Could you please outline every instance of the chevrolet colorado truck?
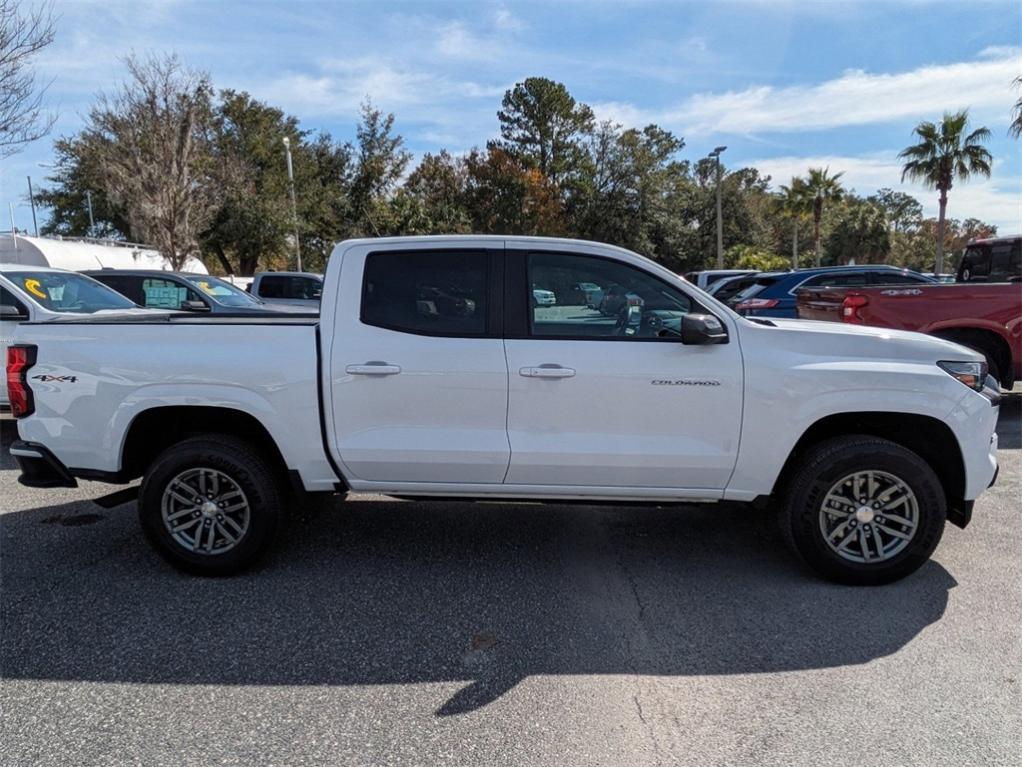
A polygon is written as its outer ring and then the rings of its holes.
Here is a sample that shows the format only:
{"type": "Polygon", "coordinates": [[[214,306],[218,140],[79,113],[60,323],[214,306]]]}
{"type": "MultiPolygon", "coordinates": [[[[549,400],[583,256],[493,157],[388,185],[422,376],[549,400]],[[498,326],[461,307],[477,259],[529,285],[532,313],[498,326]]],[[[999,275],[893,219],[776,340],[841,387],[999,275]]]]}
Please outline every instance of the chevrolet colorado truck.
{"type": "Polygon", "coordinates": [[[954,343],[921,335],[828,323],[743,318],[659,264],[623,249],[591,242],[538,238],[463,236],[351,240],[336,245],[326,271],[320,317],[193,315],[109,320],[85,317],[18,326],[7,363],[7,382],[17,394],[18,441],[10,447],[28,487],[74,486],[79,479],[142,484],[114,494],[137,493],[141,527],[158,552],[181,569],[203,574],[229,574],[254,563],[271,545],[293,494],[368,491],[406,498],[642,503],[741,502],[778,509],[782,533],[794,551],[822,576],[850,584],[888,583],[914,571],[932,555],[947,521],[965,527],[976,499],[995,479],[999,395],[990,385],[982,355],[954,343]],[[634,297],[609,315],[591,307],[573,285],[620,286],[634,297]],[[550,305],[533,301],[534,284],[558,296],[550,305]]]}

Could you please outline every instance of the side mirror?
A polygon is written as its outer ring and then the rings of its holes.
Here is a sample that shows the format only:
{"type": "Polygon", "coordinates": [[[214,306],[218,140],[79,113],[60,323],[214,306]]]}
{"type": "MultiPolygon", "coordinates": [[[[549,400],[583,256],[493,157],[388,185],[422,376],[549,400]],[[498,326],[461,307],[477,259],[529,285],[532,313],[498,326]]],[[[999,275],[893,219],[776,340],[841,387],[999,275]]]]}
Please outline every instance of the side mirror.
{"type": "Polygon", "coordinates": [[[199,300],[186,300],[181,303],[180,309],[184,311],[199,312],[207,312],[211,311],[210,306],[203,301],[199,300]]]}
{"type": "Polygon", "coordinates": [[[728,342],[728,334],[721,321],[711,314],[685,314],[681,320],[681,340],[683,344],[690,345],[722,344],[728,342]]]}
{"type": "Polygon", "coordinates": [[[5,321],[19,321],[28,319],[27,315],[16,306],[12,305],[4,304],[0,306],[0,320],[5,321]]]}

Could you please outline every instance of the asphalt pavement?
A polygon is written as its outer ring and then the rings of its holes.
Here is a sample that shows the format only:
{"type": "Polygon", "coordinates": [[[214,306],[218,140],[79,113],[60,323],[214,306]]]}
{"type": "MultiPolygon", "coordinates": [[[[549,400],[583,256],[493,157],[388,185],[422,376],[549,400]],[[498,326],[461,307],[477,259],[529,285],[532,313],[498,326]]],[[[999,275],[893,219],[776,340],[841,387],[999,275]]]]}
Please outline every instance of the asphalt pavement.
{"type": "MultiPolygon", "coordinates": [[[[1022,753],[1022,394],[1014,393],[1002,407],[999,483],[979,500],[968,531],[949,526],[932,562],[898,585],[857,589],[820,582],[787,554],[766,515],[735,505],[674,508],[405,502],[365,496],[301,510],[283,547],[255,572],[223,580],[188,577],[169,568],[143,541],[131,503],[107,511],[89,502],[111,488],[86,482],[76,490],[31,491],[20,486],[5,448],[0,462],[0,766],[69,765],[526,765],[849,765],[1020,765],[1022,753]]],[[[15,437],[9,421],[2,424],[4,447],[15,437]]]]}

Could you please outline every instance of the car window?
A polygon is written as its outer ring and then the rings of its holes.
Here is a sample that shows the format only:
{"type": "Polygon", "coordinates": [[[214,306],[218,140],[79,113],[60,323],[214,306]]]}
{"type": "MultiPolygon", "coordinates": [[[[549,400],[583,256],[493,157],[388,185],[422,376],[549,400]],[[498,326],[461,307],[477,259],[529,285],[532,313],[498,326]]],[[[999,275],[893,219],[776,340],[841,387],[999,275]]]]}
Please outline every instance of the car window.
{"type": "Polygon", "coordinates": [[[50,272],[20,271],[6,273],[5,276],[39,304],[50,311],[65,313],[86,314],[104,310],[119,310],[135,308],[136,304],[109,287],[89,277],[77,273],[56,271],[50,272]]]}
{"type": "Polygon", "coordinates": [[[1022,242],[1016,240],[1014,243],[1006,242],[993,245],[990,250],[990,267],[989,282],[995,282],[1018,281],[1022,276],[1022,242]]]}
{"type": "Polygon", "coordinates": [[[415,334],[454,336],[481,336],[487,333],[488,254],[480,251],[371,252],[365,263],[360,320],[366,324],[415,334]]]}
{"type": "Polygon", "coordinates": [[[144,305],[149,308],[158,308],[175,310],[180,309],[182,304],[186,301],[202,300],[195,291],[177,282],[161,278],[144,278],[141,283],[144,305]]]}
{"type": "Polygon", "coordinates": [[[6,320],[11,320],[16,321],[23,320],[28,318],[28,313],[26,307],[10,291],[3,287],[0,287],[0,306],[5,307],[5,313],[13,311],[17,313],[18,317],[3,318],[6,320]]]}
{"type": "Polygon", "coordinates": [[[286,278],[282,276],[264,276],[260,278],[257,292],[260,297],[265,298],[285,298],[286,278]]]}
{"type": "Polygon", "coordinates": [[[692,309],[691,299],[682,292],[642,270],[614,260],[580,255],[553,253],[531,253],[528,258],[528,279],[532,289],[530,317],[531,336],[570,338],[640,338],[677,337],[680,333],[681,317],[692,309]],[[592,284],[595,289],[584,291],[574,290],[575,285],[592,284]]]}
{"type": "Polygon", "coordinates": [[[780,277],[757,277],[744,287],[739,290],[727,300],[728,306],[733,306],[745,300],[750,299],[777,283],[780,277]]]}
{"type": "Polygon", "coordinates": [[[244,307],[261,306],[262,302],[250,294],[223,280],[207,275],[184,275],[184,279],[197,288],[203,294],[228,307],[244,307]]]}
{"type": "Polygon", "coordinates": [[[851,272],[849,273],[824,274],[813,277],[797,286],[800,288],[806,288],[823,286],[832,287],[845,287],[864,286],[868,284],[869,279],[867,272],[851,272]]]}
{"type": "Polygon", "coordinates": [[[960,266],[958,281],[964,282],[981,281],[989,281],[991,269],[991,248],[986,243],[968,247],[964,252],[960,266]]]}

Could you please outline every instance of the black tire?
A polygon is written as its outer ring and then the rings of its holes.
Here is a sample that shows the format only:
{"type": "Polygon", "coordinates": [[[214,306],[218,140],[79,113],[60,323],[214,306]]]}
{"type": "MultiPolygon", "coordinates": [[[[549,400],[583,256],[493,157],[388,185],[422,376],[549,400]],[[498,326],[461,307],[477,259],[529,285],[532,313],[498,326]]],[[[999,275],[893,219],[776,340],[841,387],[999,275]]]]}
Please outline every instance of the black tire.
{"type": "Polygon", "coordinates": [[[261,558],[272,545],[283,523],[285,504],[280,478],[266,458],[248,442],[228,435],[210,434],[186,439],[168,448],[159,455],[150,467],[141,486],[138,507],[141,524],[147,538],[161,556],[177,568],[190,573],[211,576],[231,575],[248,568],[261,558]],[[212,469],[227,477],[243,491],[248,507],[247,528],[233,547],[223,552],[195,553],[177,541],[164,523],[163,514],[164,491],[173,480],[189,470],[201,468],[212,469]]]}
{"type": "Polygon", "coordinates": [[[931,467],[914,452],[892,441],[867,435],[849,435],[826,440],[811,448],[801,459],[791,474],[779,511],[781,532],[791,549],[810,567],[825,578],[848,585],[879,585],[894,582],[914,572],[928,560],[941,539],[946,519],[946,499],[941,483],[931,467]],[[836,553],[826,541],[821,526],[821,509],[828,491],[843,478],[857,471],[880,471],[896,477],[914,493],[918,508],[917,526],[907,545],[888,559],[871,562],[850,561],[836,553]]]}

